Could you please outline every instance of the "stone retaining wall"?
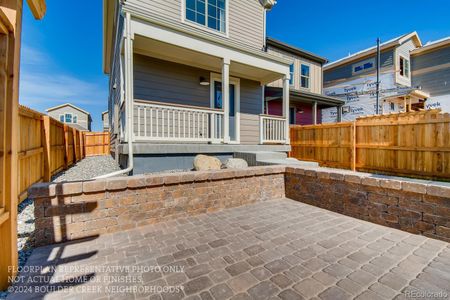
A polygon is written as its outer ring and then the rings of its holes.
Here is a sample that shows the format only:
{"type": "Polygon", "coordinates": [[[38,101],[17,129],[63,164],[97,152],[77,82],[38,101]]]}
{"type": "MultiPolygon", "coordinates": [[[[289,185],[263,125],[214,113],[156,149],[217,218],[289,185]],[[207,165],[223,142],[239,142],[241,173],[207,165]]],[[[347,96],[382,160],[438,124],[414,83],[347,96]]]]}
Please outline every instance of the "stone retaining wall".
{"type": "Polygon", "coordinates": [[[164,219],[184,217],[252,203],[285,197],[284,180],[285,167],[257,167],[244,170],[224,170],[212,172],[193,172],[158,175],[142,175],[130,177],[122,177],[104,180],[51,184],[39,184],[30,189],[30,198],[35,199],[35,227],[36,245],[44,245],[64,241],[95,236],[103,233],[116,232],[158,222],[164,219]]]}
{"type": "Polygon", "coordinates": [[[157,175],[145,175],[79,182],[35,185],[28,193],[35,201],[35,232],[37,245],[44,245],[63,241],[89,237],[104,233],[121,231],[173,218],[184,217],[257,202],[286,197],[363,220],[450,242],[450,187],[427,182],[402,181],[396,178],[379,178],[370,174],[318,168],[308,169],[279,166],[251,167],[244,170],[228,170],[157,175]]]}
{"type": "Polygon", "coordinates": [[[308,170],[286,167],[286,197],[329,210],[382,225],[450,242],[450,186],[431,184],[425,182],[387,178],[382,178],[369,174],[353,172],[322,170],[308,170]]]}

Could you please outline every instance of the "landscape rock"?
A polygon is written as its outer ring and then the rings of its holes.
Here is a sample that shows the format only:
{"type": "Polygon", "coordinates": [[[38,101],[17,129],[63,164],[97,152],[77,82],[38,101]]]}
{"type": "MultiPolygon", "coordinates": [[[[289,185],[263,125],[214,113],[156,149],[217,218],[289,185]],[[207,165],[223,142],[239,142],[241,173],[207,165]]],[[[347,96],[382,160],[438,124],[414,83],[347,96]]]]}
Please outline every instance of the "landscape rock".
{"type": "Polygon", "coordinates": [[[229,158],[225,163],[225,167],[228,169],[243,169],[248,168],[248,164],[244,159],[234,158],[229,158]]]}
{"type": "Polygon", "coordinates": [[[202,155],[197,155],[194,160],[194,169],[197,171],[218,170],[222,169],[221,168],[222,163],[221,162],[218,158],[210,156],[202,155]]]}

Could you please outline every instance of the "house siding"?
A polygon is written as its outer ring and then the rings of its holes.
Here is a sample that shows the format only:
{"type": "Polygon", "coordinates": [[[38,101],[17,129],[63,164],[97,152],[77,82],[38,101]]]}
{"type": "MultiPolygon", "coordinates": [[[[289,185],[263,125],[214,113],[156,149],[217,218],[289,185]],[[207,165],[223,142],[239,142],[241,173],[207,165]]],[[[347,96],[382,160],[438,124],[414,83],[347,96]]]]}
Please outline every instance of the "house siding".
{"type": "MultiPolygon", "coordinates": [[[[373,69],[372,71],[362,72],[356,75],[353,75],[352,70],[353,65],[366,60],[375,58],[377,56],[373,55],[368,57],[367,57],[329,70],[324,70],[324,84],[328,85],[332,82],[338,80],[343,80],[361,76],[369,76],[376,73],[373,69]]],[[[394,49],[388,49],[390,50],[383,51],[380,56],[381,60],[381,66],[383,72],[389,69],[393,70],[394,60],[394,49]]]]}
{"type": "Polygon", "coordinates": [[[400,56],[404,57],[410,61],[410,70],[412,69],[411,66],[411,62],[410,51],[416,49],[415,43],[414,43],[412,39],[410,39],[404,43],[396,48],[396,63],[395,67],[396,73],[396,83],[405,86],[410,87],[411,85],[411,73],[408,79],[408,77],[401,76],[399,71],[400,69],[400,56]]]}
{"type": "MultiPolygon", "coordinates": [[[[199,78],[203,77],[209,80],[210,76],[209,71],[140,55],[134,55],[134,91],[135,99],[154,101],[177,104],[206,107],[210,107],[210,87],[199,85],[199,78]]],[[[262,111],[262,90],[261,85],[257,82],[240,78],[240,125],[241,133],[240,142],[243,144],[259,144],[259,115],[262,111]]]]}
{"type": "Polygon", "coordinates": [[[432,52],[425,53],[420,55],[412,56],[412,68],[413,72],[412,75],[413,86],[421,86],[423,90],[430,93],[432,97],[450,94],[450,46],[446,48],[442,48],[432,52]]]}
{"type": "MultiPolygon", "coordinates": [[[[232,40],[261,50],[264,45],[264,9],[258,0],[228,0],[229,10],[228,23],[228,37],[223,36],[224,40],[232,40]]],[[[141,8],[143,12],[151,15],[154,14],[164,17],[171,21],[182,23],[183,16],[182,7],[183,0],[127,0],[125,5],[132,5],[141,8]]],[[[187,20],[184,24],[191,24],[187,20]]],[[[209,33],[211,31],[204,31],[209,33]]]]}
{"type": "MultiPolygon", "coordinates": [[[[72,116],[76,115],[78,120],[76,124],[77,124],[87,130],[90,130],[90,127],[89,116],[83,112],[74,108],[70,106],[65,106],[48,112],[48,115],[53,118],[59,121],[59,116],[63,114],[70,113],[72,114],[72,116]]],[[[72,123],[66,123],[69,125],[72,123]]]]}
{"type": "MultiPolygon", "coordinates": [[[[322,65],[319,63],[313,61],[270,46],[268,48],[268,53],[281,57],[289,59],[294,63],[294,72],[293,85],[291,85],[291,89],[298,90],[306,90],[318,94],[322,94],[322,65]],[[300,78],[300,72],[302,64],[310,66],[310,88],[306,89],[301,87],[300,78]]],[[[282,88],[283,84],[282,79],[281,79],[269,84],[267,86],[282,88]]]]}

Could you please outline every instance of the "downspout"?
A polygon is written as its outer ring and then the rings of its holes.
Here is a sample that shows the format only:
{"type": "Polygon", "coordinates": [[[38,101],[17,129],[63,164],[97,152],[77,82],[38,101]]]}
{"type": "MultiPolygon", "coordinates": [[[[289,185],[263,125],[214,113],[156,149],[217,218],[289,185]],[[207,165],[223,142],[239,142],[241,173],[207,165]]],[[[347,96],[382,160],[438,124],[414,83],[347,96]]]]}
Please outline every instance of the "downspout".
{"type": "Polygon", "coordinates": [[[133,134],[134,136],[133,127],[133,100],[134,95],[133,88],[133,42],[131,30],[131,18],[130,13],[126,13],[125,20],[125,47],[124,51],[125,61],[125,84],[126,88],[125,97],[127,128],[128,158],[128,167],[125,169],[107,174],[96,177],[93,179],[102,179],[130,173],[134,169],[133,148],[133,134]]]}

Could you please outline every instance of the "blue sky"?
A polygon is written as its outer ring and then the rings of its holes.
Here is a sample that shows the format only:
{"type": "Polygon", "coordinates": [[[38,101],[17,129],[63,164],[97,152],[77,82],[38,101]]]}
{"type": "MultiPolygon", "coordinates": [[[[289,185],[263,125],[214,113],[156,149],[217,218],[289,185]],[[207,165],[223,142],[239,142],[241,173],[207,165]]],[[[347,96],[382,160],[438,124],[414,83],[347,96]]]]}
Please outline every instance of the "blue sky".
{"type": "MultiPolygon", "coordinates": [[[[90,112],[93,119],[93,130],[101,130],[101,112],[107,109],[108,79],[102,69],[102,0],[88,0],[89,10],[85,1],[69,1],[47,0],[47,14],[43,21],[35,21],[28,8],[25,8],[23,31],[20,94],[20,103],[43,112],[48,107],[70,102],[90,112]]],[[[448,15],[450,8],[450,0],[430,0],[425,2],[416,0],[379,0],[370,2],[358,0],[317,0],[313,1],[295,0],[278,0],[278,4],[268,15],[268,35],[326,57],[332,61],[374,45],[377,36],[385,41],[397,36],[416,30],[424,43],[442,38],[450,35],[450,19],[448,15]]]]}

